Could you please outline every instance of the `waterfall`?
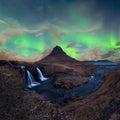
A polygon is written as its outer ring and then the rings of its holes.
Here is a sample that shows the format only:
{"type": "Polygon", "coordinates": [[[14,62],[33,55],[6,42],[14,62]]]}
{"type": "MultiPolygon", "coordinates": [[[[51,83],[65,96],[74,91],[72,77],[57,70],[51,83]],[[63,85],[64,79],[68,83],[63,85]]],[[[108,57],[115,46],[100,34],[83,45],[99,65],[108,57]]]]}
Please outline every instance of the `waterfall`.
{"type": "Polygon", "coordinates": [[[24,67],[26,66],[20,66],[21,70],[22,69],[24,81],[24,84],[26,88],[31,88],[39,85],[41,84],[35,81],[33,75],[29,72],[31,71],[29,71],[24,67]]]}
{"type": "Polygon", "coordinates": [[[36,68],[38,73],[38,76],[41,81],[44,81],[48,79],[49,78],[44,77],[40,69],[38,68],[36,68]]]}
{"type": "Polygon", "coordinates": [[[27,76],[25,68],[25,66],[20,66],[20,67],[22,71],[23,79],[24,88],[27,88],[27,76]]]}
{"type": "Polygon", "coordinates": [[[34,79],[33,75],[27,70],[26,69],[27,73],[27,83],[28,81],[27,87],[30,88],[40,85],[40,83],[36,82],[34,79]]]}

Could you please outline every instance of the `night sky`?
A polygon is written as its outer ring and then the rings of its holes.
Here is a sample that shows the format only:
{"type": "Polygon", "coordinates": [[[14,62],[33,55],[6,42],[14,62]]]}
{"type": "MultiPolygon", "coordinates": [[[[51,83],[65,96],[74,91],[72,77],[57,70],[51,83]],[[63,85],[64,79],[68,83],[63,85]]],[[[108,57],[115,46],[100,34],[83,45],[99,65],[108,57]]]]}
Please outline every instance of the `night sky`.
{"type": "Polygon", "coordinates": [[[9,0],[11,1],[5,0],[0,0],[0,59],[15,60],[35,61],[40,59],[44,57],[50,53],[53,48],[57,45],[61,46],[66,53],[70,56],[79,60],[91,60],[106,59],[116,61],[120,61],[120,0],[9,0]]]}

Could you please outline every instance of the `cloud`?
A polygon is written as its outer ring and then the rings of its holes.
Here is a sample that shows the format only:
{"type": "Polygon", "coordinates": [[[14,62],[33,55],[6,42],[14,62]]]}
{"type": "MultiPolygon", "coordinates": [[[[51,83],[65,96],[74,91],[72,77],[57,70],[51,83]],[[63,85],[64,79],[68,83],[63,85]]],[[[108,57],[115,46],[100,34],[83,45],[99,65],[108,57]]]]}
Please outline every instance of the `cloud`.
{"type": "Polygon", "coordinates": [[[12,38],[12,37],[16,35],[20,35],[25,33],[34,34],[34,35],[39,37],[44,30],[49,29],[49,25],[50,26],[48,22],[45,22],[38,25],[34,28],[30,29],[32,28],[23,27],[18,20],[15,19],[10,17],[11,18],[6,18],[3,20],[0,19],[0,24],[3,24],[4,26],[5,27],[1,30],[0,37],[0,44],[2,44],[4,40],[8,40],[12,38]],[[6,25],[8,26],[5,26],[6,25]]]}
{"type": "Polygon", "coordinates": [[[9,28],[5,29],[2,33],[4,36],[8,36],[15,35],[22,34],[27,30],[25,29],[13,28],[9,28]]]}
{"type": "Polygon", "coordinates": [[[104,54],[100,57],[102,57],[102,59],[108,58],[114,55],[115,53],[115,51],[111,51],[113,50],[109,51],[105,54],[104,54]]]}
{"type": "Polygon", "coordinates": [[[8,25],[8,23],[3,20],[0,19],[0,24],[3,24],[8,25]]]}
{"type": "Polygon", "coordinates": [[[49,29],[50,25],[51,24],[47,22],[43,22],[45,23],[42,23],[36,26],[35,29],[31,29],[27,28],[25,31],[29,33],[34,33],[38,34],[45,30],[49,29]]]}
{"type": "Polygon", "coordinates": [[[10,40],[13,36],[20,35],[26,33],[34,34],[38,37],[43,34],[42,32],[47,29],[49,28],[48,24],[44,24],[40,26],[39,27],[39,28],[34,29],[24,28],[26,27],[22,28],[7,28],[2,31],[0,35],[0,44],[2,44],[4,40],[7,40],[5,39],[10,40]]]}
{"type": "Polygon", "coordinates": [[[44,31],[49,29],[50,25],[49,23],[42,23],[44,24],[37,25],[35,29],[31,29],[27,28],[25,31],[25,32],[33,34],[37,37],[39,37],[44,34],[44,31]]]}
{"type": "Polygon", "coordinates": [[[1,51],[0,52],[0,60],[15,60],[20,61],[33,62],[37,61],[43,58],[40,53],[35,53],[37,54],[32,55],[29,57],[24,57],[20,55],[19,55],[16,53],[12,51],[8,50],[3,50],[1,51]]]}
{"type": "Polygon", "coordinates": [[[56,25],[51,24],[50,29],[50,31],[51,29],[50,34],[53,39],[53,40],[58,41],[60,41],[60,37],[59,39],[60,35],[67,34],[69,32],[65,29],[62,29],[60,28],[56,25]]]}
{"type": "Polygon", "coordinates": [[[92,49],[86,49],[77,55],[81,56],[79,58],[79,60],[96,60],[101,59],[101,53],[102,55],[100,47],[96,47],[92,49]]]}
{"type": "Polygon", "coordinates": [[[120,63],[120,54],[117,52],[115,52],[115,53],[107,58],[104,59],[108,59],[112,61],[119,61],[120,63]]]}
{"type": "Polygon", "coordinates": [[[120,57],[119,53],[118,53],[113,50],[111,50],[104,54],[102,53],[100,47],[95,47],[97,48],[90,49],[86,49],[82,51],[82,52],[78,54],[79,58],[78,59],[82,61],[83,60],[100,60],[105,59],[113,61],[120,61],[120,57]]]}
{"type": "Polygon", "coordinates": [[[25,31],[25,29],[21,29],[13,28],[8,28],[3,31],[2,32],[0,35],[0,44],[2,44],[4,40],[8,39],[6,40],[8,40],[12,38],[13,36],[23,34],[25,31]]]}
{"type": "Polygon", "coordinates": [[[49,46],[47,46],[44,51],[43,53],[42,51],[42,57],[44,57],[48,55],[50,53],[51,49],[49,46]]]}
{"type": "Polygon", "coordinates": [[[84,29],[80,29],[80,28],[75,31],[78,33],[90,33],[95,32],[101,29],[102,28],[102,24],[100,23],[98,24],[97,24],[93,26],[89,27],[91,28],[84,29]]]}
{"type": "Polygon", "coordinates": [[[42,32],[37,33],[35,36],[38,37],[42,36],[44,33],[42,32]]]}
{"type": "Polygon", "coordinates": [[[71,42],[65,47],[70,48],[80,48],[82,45],[76,42],[71,42]]]}

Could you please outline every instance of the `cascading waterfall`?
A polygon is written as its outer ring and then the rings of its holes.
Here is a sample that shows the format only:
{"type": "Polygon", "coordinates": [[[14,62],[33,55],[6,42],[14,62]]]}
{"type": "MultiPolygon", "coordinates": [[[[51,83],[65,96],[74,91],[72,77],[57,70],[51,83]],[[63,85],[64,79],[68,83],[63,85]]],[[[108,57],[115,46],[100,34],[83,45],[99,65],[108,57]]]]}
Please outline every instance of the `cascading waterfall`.
{"type": "Polygon", "coordinates": [[[48,79],[47,77],[44,77],[40,69],[38,68],[36,68],[38,73],[38,76],[41,81],[44,81],[48,79]]]}
{"type": "Polygon", "coordinates": [[[26,69],[27,73],[27,77],[28,85],[27,84],[28,88],[30,88],[40,85],[40,83],[36,82],[34,79],[33,75],[27,70],[26,69]]]}
{"type": "Polygon", "coordinates": [[[41,84],[35,81],[33,75],[29,72],[31,71],[29,71],[24,67],[26,66],[20,66],[20,67],[22,70],[24,79],[24,83],[26,88],[31,88],[39,85],[41,84]]]}

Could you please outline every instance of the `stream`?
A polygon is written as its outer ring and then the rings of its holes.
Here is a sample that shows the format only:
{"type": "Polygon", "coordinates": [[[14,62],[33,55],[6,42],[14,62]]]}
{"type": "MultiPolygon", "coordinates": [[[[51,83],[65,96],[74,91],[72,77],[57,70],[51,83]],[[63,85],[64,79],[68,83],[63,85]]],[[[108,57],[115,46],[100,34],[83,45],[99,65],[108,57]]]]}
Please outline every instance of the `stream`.
{"type": "MultiPolygon", "coordinates": [[[[46,99],[51,101],[51,103],[57,104],[61,104],[65,102],[68,99],[73,97],[84,96],[85,96],[93,92],[97,86],[103,82],[104,74],[106,70],[111,69],[116,67],[116,65],[112,64],[108,64],[104,65],[106,64],[103,65],[95,63],[96,64],[92,63],[95,65],[101,65],[101,67],[99,67],[92,73],[91,74],[89,77],[89,81],[86,83],[80,86],[67,89],[68,88],[63,88],[54,86],[52,82],[53,78],[52,77],[44,78],[45,79],[44,82],[42,77],[42,81],[39,83],[41,84],[37,83],[35,83],[37,84],[29,88],[28,89],[36,91],[38,93],[46,98],[46,99]]],[[[31,76],[28,76],[29,80],[30,79],[29,77],[31,76]]],[[[41,72],[40,70],[40,74],[42,74],[41,72]]],[[[39,72],[38,68],[37,69],[39,72]]],[[[42,76],[43,78],[43,75],[42,76]]],[[[34,80],[33,81],[34,83],[34,80]]]]}

